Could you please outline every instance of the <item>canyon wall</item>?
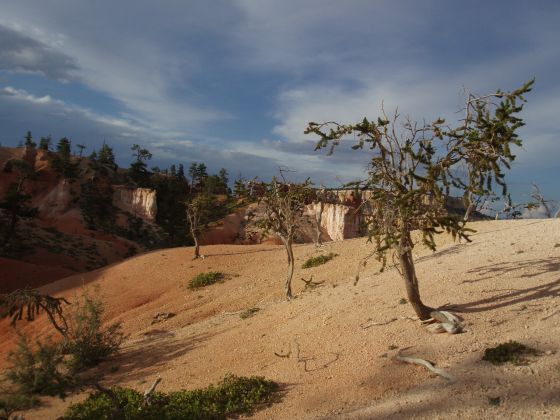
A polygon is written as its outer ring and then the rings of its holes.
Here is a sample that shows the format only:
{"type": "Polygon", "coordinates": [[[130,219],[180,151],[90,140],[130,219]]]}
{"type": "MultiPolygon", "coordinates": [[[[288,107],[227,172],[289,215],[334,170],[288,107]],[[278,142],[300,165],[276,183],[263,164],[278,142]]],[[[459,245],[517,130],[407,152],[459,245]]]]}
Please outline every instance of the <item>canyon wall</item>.
{"type": "Polygon", "coordinates": [[[155,221],[157,213],[157,208],[156,191],[151,189],[143,188],[130,188],[123,186],[117,186],[114,191],[113,198],[113,204],[120,209],[140,218],[150,221],[155,221]]]}

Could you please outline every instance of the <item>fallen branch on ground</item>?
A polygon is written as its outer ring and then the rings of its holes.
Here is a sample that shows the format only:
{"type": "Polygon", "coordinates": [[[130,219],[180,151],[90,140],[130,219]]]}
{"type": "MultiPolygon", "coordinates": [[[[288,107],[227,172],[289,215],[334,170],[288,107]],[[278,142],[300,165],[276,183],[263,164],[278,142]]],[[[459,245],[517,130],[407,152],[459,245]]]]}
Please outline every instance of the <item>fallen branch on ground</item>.
{"type": "Polygon", "coordinates": [[[393,359],[399,361],[407,363],[415,364],[426,367],[430,371],[452,382],[456,382],[456,378],[452,375],[447,372],[443,369],[435,367],[434,364],[424,359],[405,356],[402,356],[399,351],[393,359]]]}
{"type": "Polygon", "coordinates": [[[414,317],[403,316],[399,317],[396,317],[389,320],[385,322],[374,322],[368,323],[373,320],[369,319],[364,323],[360,324],[361,329],[367,329],[373,326],[381,326],[386,325],[398,320],[402,320],[405,319],[417,321],[419,317],[414,317]]]}

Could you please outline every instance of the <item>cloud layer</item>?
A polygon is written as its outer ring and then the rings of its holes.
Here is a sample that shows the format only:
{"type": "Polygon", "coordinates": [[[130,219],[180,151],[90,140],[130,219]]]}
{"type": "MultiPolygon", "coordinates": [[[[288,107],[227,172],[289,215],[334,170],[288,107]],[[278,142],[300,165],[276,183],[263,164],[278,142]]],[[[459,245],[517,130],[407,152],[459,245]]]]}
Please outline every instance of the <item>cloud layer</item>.
{"type": "Polygon", "coordinates": [[[526,107],[525,150],[521,150],[510,178],[515,191],[529,191],[529,181],[539,181],[544,192],[560,198],[550,175],[560,173],[560,166],[556,160],[560,147],[555,138],[555,113],[560,105],[560,86],[555,69],[559,67],[560,5],[548,1],[542,8],[533,8],[521,1],[508,2],[508,8],[476,0],[461,4],[432,0],[420,3],[412,0],[375,2],[355,0],[344,4],[335,0],[235,1],[154,3],[146,0],[79,2],[68,0],[34,2],[30,0],[0,1],[0,107],[3,126],[2,143],[14,143],[30,128],[38,135],[71,136],[94,147],[105,140],[113,143],[123,162],[129,160],[129,145],[139,142],[153,151],[159,166],[181,161],[205,160],[211,168],[225,167],[248,176],[271,176],[280,165],[295,168],[302,177],[309,175],[319,182],[334,183],[363,175],[367,155],[340,149],[331,158],[313,151],[314,139],[302,135],[308,122],[330,120],[349,122],[378,115],[382,102],[388,113],[398,107],[403,116],[430,120],[439,116],[456,121],[466,87],[478,93],[514,88],[535,75],[538,81],[526,107]]]}

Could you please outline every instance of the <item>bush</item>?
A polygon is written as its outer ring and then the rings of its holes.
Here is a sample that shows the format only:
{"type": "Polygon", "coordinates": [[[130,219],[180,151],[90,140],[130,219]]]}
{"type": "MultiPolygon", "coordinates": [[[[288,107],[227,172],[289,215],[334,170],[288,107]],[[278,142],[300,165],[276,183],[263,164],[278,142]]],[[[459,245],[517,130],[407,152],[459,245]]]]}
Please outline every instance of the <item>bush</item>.
{"type": "Polygon", "coordinates": [[[38,401],[37,397],[27,395],[22,393],[12,394],[7,393],[1,390],[0,403],[0,420],[7,420],[15,417],[11,417],[13,413],[30,409],[38,405],[38,401]]]}
{"type": "Polygon", "coordinates": [[[314,267],[322,265],[326,263],[331,260],[339,254],[332,253],[330,253],[326,255],[320,255],[315,257],[311,257],[307,260],[305,262],[301,267],[305,269],[314,267]]]}
{"type": "Polygon", "coordinates": [[[201,273],[196,276],[190,280],[188,288],[192,290],[199,288],[208,286],[221,281],[224,277],[223,273],[219,272],[209,272],[207,273],[201,273]]]}
{"type": "Polygon", "coordinates": [[[74,304],[74,309],[70,321],[71,327],[69,331],[69,338],[64,347],[64,351],[71,356],[68,362],[71,371],[76,372],[83,370],[96,365],[109,356],[117,352],[124,339],[124,335],[121,331],[121,327],[120,323],[114,324],[105,329],[102,328],[102,319],[105,308],[97,288],[93,297],[85,291],[83,292],[82,301],[74,304]]]}
{"type": "Polygon", "coordinates": [[[526,355],[534,355],[538,354],[537,350],[528,347],[515,341],[509,341],[509,342],[501,344],[493,348],[487,348],[483,357],[483,360],[489,361],[491,363],[497,365],[509,362],[519,365],[528,362],[523,356],[526,355]]]}
{"type": "Polygon", "coordinates": [[[27,338],[21,335],[16,351],[9,354],[9,361],[13,364],[7,371],[6,375],[8,379],[19,387],[20,393],[28,395],[36,394],[53,396],[56,395],[63,396],[65,388],[69,385],[70,381],[66,375],[62,373],[60,369],[63,361],[63,356],[60,344],[53,344],[50,340],[45,343],[37,342],[37,349],[33,350],[30,346],[27,338]]]}
{"type": "Polygon", "coordinates": [[[157,392],[152,394],[149,405],[146,404],[142,394],[132,389],[114,388],[110,391],[112,395],[106,393],[96,393],[89,396],[84,402],[71,405],[67,410],[63,418],[67,420],[93,420],[106,418],[131,420],[136,419],[223,419],[237,415],[250,413],[263,404],[271,401],[272,397],[278,390],[278,385],[261,377],[239,377],[232,375],[227,375],[219,385],[191,391],[179,391],[166,394],[157,392]]]}

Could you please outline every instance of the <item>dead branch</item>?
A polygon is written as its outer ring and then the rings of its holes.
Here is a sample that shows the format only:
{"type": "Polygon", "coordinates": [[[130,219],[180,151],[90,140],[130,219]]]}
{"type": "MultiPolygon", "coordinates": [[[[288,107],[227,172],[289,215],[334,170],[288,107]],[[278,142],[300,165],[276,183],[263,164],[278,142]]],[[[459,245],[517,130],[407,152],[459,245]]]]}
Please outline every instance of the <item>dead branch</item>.
{"type": "Polygon", "coordinates": [[[385,322],[369,322],[373,320],[371,318],[369,319],[365,322],[359,325],[363,329],[367,329],[373,326],[381,326],[386,325],[398,320],[402,320],[406,319],[416,321],[418,321],[418,317],[414,317],[403,316],[399,317],[396,317],[389,320],[385,322]]]}
{"type": "Polygon", "coordinates": [[[0,318],[11,316],[11,325],[15,326],[17,322],[23,319],[24,310],[26,313],[26,321],[33,321],[38,314],[42,311],[46,313],[53,327],[66,339],[68,327],[66,319],[63,313],[63,304],[71,304],[64,298],[60,297],[58,298],[42,294],[37,289],[26,288],[19,289],[7,294],[0,295],[0,318]]]}
{"type": "Polygon", "coordinates": [[[317,282],[313,282],[313,276],[312,274],[309,280],[304,279],[306,278],[301,278],[301,282],[302,281],[305,283],[304,290],[305,291],[309,289],[313,289],[325,283],[324,282],[324,281],[317,282]]]}
{"type": "Polygon", "coordinates": [[[455,382],[456,378],[452,375],[447,372],[443,369],[435,367],[434,364],[424,359],[405,356],[401,356],[401,350],[394,357],[393,359],[399,361],[407,363],[415,364],[426,367],[430,371],[446,379],[451,382],[455,382]]]}
{"type": "Polygon", "coordinates": [[[156,379],[149,388],[145,391],[143,395],[145,404],[148,405],[150,404],[151,396],[155,390],[157,386],[161,381],[161,377],[157,377],[156,379]]]}

